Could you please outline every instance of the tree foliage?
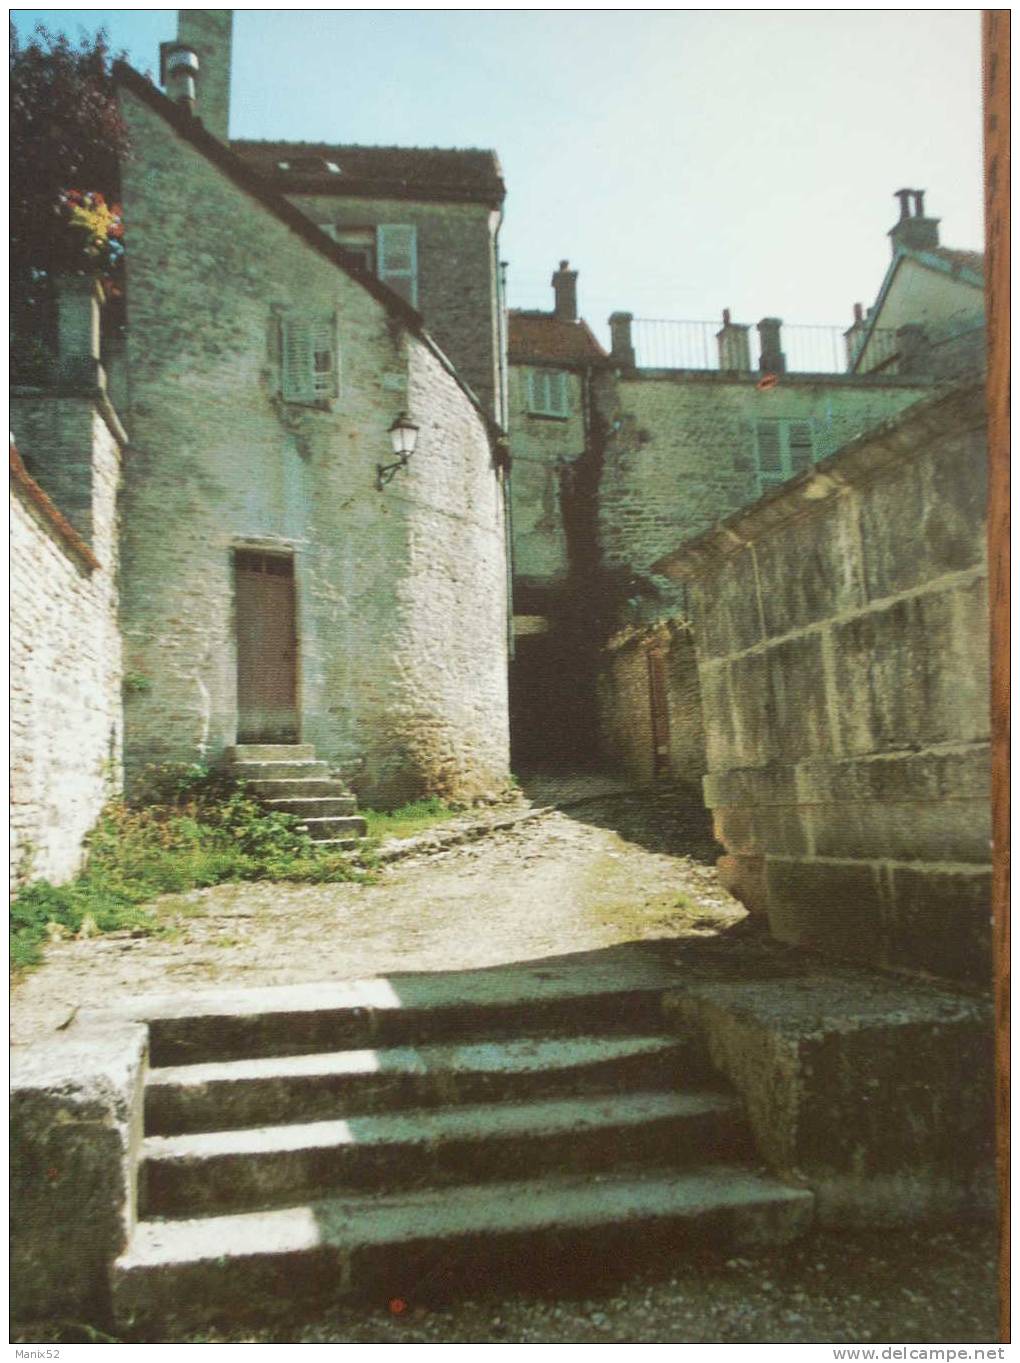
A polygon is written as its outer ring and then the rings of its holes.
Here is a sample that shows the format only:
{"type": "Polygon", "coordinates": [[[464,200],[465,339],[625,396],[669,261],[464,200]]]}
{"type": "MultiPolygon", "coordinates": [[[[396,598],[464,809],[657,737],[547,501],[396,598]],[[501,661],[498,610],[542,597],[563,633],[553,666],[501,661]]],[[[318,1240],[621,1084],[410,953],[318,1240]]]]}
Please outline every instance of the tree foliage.
{"type": "MultiPolygon", "coordinates": [[[[111,72],[111,55],[104,30],[75,44],[63,34],[54,35],[40,26],[28,42],[20,45],[12,24],[10,38],[11,243],[12,294],[15,330],[23,340],[22,354],[34,343],[49,343],[53,327],[51,278],[54,273],[89,268],[88,235],[82,228],[82,206],[112,205],[119,196],[119,161],[127,151],[126,130],[119,113],[111,72]]],[[[117,263],[116,232],[99,257],[93,248],[91,263],[109,272],[117,263]]]]}

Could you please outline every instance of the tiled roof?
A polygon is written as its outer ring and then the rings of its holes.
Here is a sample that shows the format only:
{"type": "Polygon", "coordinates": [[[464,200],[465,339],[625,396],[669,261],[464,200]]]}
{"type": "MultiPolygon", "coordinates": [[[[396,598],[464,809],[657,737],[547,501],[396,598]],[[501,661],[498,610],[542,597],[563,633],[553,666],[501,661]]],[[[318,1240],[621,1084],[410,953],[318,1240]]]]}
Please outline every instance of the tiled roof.
{"type": "Polygon", "coordinates": [[[940,247],[935,248],[932,253],[955,268],[967,269],[979,275],[984,276],[984,253],[976,251],[940,247]]]}
{"type": "Polygon", "coordinates": [[[606,352],[583,320],[563,321],[550,312],[514,310],[509,312],[508,346],[510,364],[543,361],[580,364],[608,358],[606,352]]]}
{"type": "Polygon", "coordinates": [[[359,146],[304,142],[233,140],[230,148],[252,169],[272,183],[274,189],[284,192],[332,192],[345,195],[476,201],[498,204],[505,198],[505,187],[497,155],[490,150],[359,146]],[[299,162],[321,159],[322,169],[299,165],[287,170],[280,170],[279,162],[299,162]],[[329,170],[326,162],[338,167],[339,173],[329,170]]]}

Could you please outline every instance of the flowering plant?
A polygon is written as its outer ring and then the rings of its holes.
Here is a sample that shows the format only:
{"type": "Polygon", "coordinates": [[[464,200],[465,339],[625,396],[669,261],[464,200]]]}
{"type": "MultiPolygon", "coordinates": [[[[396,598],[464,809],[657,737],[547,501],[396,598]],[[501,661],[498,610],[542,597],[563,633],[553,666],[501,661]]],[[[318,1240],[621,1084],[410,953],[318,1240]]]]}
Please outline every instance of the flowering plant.
{"type": "Polygon", "coordinates": [[[121,206],[117,204],[109,205],[101,192],[66,189],[59,194],[56,211],[70,229],[70,265],[77,258],[79,268],[111,274],[116,268],[122,258],[124,229],[121,206]]]}

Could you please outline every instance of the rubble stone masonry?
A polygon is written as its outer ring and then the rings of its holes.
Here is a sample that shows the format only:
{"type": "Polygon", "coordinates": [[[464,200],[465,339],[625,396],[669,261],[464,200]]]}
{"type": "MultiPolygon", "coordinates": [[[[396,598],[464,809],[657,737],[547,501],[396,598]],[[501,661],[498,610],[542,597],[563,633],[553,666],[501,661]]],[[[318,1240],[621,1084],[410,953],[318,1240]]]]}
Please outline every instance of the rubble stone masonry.
{"type": "Polygon", "coordinates": [[[833,375],[785,375],[774,389],[758,389],[758,376],[711,371],[638,371],[627,375],[605,375],[598,384],[598,401],[609,435],[599,491],[599,536],[603,567],[646,571],[654,560],[760,496],[754,453],[754,423],[766,418],[813,422],[816,456],[830,454],[847,441],[891,417],[930,391],[930,382],[874,379],[864,381],[833,375]]]}
{"type": "Polygon", "coordinates": [[[44,878],[58,884],[72,877],[81,866],[83,841],[107,800],[121,788],[121,649],[117,618],[117,489],[120,476],[120,448],[95,403],[86,397],[13,396],[11,418],[16,440],[31,460],[33,437],[60,429],[76,438],[68,460],[79,468],[92,491],[87,514],[81,500],[77,507],[88,527],[88,542],[14,454],[11,463],[11,884],[44,878]]]}
{"type": "Polygon", "coordinates": [[[238,735],[232,552],[237,548],[266,547],[293,554],[297,609],[300,733],[371,802],[398,802],[429,790],[466,799],[498,789],[507,779],[506,566],[501,488],[483,418],[435,353],[375,297],[219,170],[151,108],[126,90],[123,105],[136,153],[125,167],[124,204],[130,232],[128,357],[133,454],[125,491],[123,624],[128,665],[151,685],[128,698],[125,757],[131,768],[164,760],[216,761],[238,735]],[[280,313],[337,315],[340,395],[331,404],[303,406],[280,400],[276,339],[280,313]],[[380,491],[376,467],[393,459],[387,428],[402,409],[421,427],[413,459],[380,491]]]}

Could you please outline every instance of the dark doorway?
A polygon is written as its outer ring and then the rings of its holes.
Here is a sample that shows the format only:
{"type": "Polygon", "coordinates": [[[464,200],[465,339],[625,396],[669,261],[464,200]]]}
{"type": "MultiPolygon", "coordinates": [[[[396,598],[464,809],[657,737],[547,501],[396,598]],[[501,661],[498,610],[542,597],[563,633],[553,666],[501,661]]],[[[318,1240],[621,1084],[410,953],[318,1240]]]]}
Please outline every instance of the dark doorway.
{"type": "Polygon", "coordinates": [[[238,701],[238,742],[294,742],[298,740],[295,591],[293,558],[288,554],[235,551],[235,559],[238,701]]]}

